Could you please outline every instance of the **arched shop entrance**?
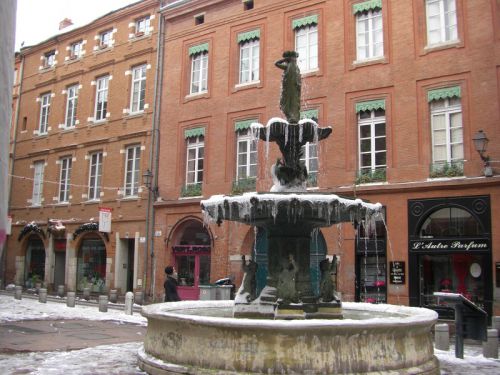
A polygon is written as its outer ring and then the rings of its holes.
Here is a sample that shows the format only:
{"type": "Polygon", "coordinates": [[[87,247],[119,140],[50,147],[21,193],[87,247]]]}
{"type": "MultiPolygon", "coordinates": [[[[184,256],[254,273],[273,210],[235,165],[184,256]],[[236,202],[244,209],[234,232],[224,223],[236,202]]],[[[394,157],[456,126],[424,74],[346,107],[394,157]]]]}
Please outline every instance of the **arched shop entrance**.
{"type": "Polygon", "coordinates": [[[77,290],[80,291],[87,287],[91,289],[91,292],[102,292],[105,290],[106,270],[106,248],[102,239],[96,234],[87,234],[81,241],[78,251],[77,260],[77,290]]]}
{"type": "Polygon", "coordinates": [[[31,235],[27,241],[25,264],[24,280],[26,288],[31,288],[35,287],[35,283],[42,282],[44,281],[45,273],[45,259],[46,255],[44,243],[41,238],[37,235],[31,235]]]}
{"type": "Polygon", "coordinates": [[[433,292],[448,292],[461,294],[483,309],[491,316],[492,312],[492,278],[491,217],[489,196],[431,199],[409,201],[409,227],[410,239],[409,248],[410,300],[412,305],[434,308],[442,318],[453,318],[454,314],[453,310],[441,306],[438,299],[433,296],[433,292]]]}
{"type": "MultiPolygon", "coordinates": [[[[316,230],[311,237],[310,246],[310,274],[312,289],[317,296],[319,293],[319,286],[320,276],[319,263],[326,257],[327,251],[326,242],[320,230],[316,230]]],[[[257,228],[256,244],[253,248],[253,258],[258,264],[256,280],[257,278],[257,295],[259,295],[262,290],[266,285],[266,281],[268,272],[267,264],[268,260],[267,256],[268,252],[268,240],[267,231],[261,227],[257,228]]]]}
{"type": "Polygon", "coordinates": [[[179,296],[183,300],[195,300],[199,299],[199,285],[207,285],[210,283],[211,251],[211,237],[201,221],[193,218],[180,223],[173,233],[173,247],[174,265],[177,271],[179,284],[178,289],[179,296]]]}

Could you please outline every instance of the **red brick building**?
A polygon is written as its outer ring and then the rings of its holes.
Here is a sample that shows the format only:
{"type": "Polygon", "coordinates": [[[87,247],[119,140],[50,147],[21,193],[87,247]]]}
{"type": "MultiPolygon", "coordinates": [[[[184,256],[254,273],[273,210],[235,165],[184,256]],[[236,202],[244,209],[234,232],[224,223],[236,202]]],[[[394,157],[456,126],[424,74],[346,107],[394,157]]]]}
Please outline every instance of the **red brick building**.
{"type": "Polygon", "coordinates": [[[339,258],[338,289],[346,300],[381,301],[431,307],[438,303],[431,293],[444,290],[462,293],[490,312],[499,313],[500,222],[493,213],[500,209],[500,179],[496,162],[499,158],[500,8],[495,0],[412,0],[402,1],[380,0],[252,0],[165,1],[161,9],[165,32],[161,65],[162,78],[159,192],[161,199],[155,203],[156,294],[160,294],[166,264],[177,265],[183,298],[198,298],[198,286],[232,274],[239,283],[241,254],[252,255],[259,261],[265,260],[267,250],[264,232],[233,223],[203,227],[199,201],[214,194],[229,194],[247,190],[268,191],[272,184],[269,170],[279,153],[275,146],[254,145],[247,134],[250,122],[266,123],[272,117],[279,116],[280,71],[273,65],[285,50],[298,50],[302,75],[303,116],[315,118],[321,126],[334,126],[332,135],[318,145],[307,145],[305,153],[310,190],[358,197],[385,205],[387,232],[381,222],[375,237],[360,224],[356,228],[348,223],[321,231],[316,249],[319,256],[336,254],[339,258]],[[491,156],[490,168],[486,170],[472,140],[481,129],[490,141],[485,155],[491,156]]]}
{"type": "Polygon", "coordinates": [[[37,281],[42,281],[50,288],[65,285],[68,290],[80,291],[86,286],[98,293],[114,287],[124,292],[144,287],[146,270],[143,260],[148,238],[146,220],[151,193],[142,183],[142,174],[150,168],[154,119],[155,81],[158,26],[158,1],[148,0],[138,2],[107,14],[84,26],[64,28],[56,35],[36,45],[23,48],[17,57],[13,135],[10,213],[13,218],[12,233],[8,240],[3,267],[4,282],[30,287],[37,281]],[[112,213],[111,233],[98,226],[100,207],[110,208],[112,213]]]}

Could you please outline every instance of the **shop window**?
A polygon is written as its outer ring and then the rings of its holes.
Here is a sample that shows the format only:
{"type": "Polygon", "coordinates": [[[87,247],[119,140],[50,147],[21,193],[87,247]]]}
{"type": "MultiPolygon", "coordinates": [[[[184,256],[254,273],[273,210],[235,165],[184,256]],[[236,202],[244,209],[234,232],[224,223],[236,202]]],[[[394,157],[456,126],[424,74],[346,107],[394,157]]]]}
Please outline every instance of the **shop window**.
{"type": "Polygon", "coordinates": [[[467,211],[463,209],[455,207],[448,207],[436,211],[430,215],[424,222],[420,230],[419,234],[421,238],[438,238],[464,236],[481,236],[482,230],[480,223],[467,211]]]}
{"type": "Polygon", "coordinates": [[[25,263],[25,284],[27,288],[34,288],[36,283],[40,283],[44,281],[45,269],[45,249],[43,241],[39,238],[35,236],[29,238],[28,243],[26,254],[25,263]]]}
{"type": "Polygon", "coordinates": [[[77,287],[79,291],[83,291],[83,288],[90,288],[92,292],[98,293],[105,290],[106,266],[106,250],[104,242],[99,239],[83,239],[78,255],[77,262],[77,287]]]}

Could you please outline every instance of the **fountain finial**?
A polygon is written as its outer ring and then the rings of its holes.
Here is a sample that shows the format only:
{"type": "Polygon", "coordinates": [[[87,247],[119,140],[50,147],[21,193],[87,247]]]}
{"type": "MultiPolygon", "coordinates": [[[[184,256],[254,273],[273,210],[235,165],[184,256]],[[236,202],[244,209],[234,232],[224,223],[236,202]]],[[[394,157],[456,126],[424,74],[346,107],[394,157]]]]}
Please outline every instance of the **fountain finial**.
{"type": "Polygon", "coordinates": [[[301,80],[301,75],[300,70],[297,64],[298,53],[294,51],[285,51],[283,54],[283,58],[275,62],[275,66],[283,70],[281,95],[280,102],[280,108],[287,120],[291,124],[297,124],[300,119],[301,80]]]}

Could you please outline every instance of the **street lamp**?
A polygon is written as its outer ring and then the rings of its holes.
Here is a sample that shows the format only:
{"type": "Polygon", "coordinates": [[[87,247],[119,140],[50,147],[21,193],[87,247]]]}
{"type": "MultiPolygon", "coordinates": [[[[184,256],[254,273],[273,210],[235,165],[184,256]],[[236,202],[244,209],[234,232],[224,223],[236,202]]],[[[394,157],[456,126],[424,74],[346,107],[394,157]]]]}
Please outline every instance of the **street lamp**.
{"type": "Polygon", "coordinates": [[[490,165],[490,157],[485,154],[489,140],[486,135],[481,129],[472,138],[476,150],[479,154],[484,164],[484,174],[487,178],[493,176],[493,171],[490,165]]]}
{"type": "Polygon", "coordinates": [[[158,193],[158,187],[156,186],[153,187],[152,184],[153,180],[153,176],[152,172],[148,169],[147,169],[142,176],[143,178],[143,185],[152,193],[155,201],[158,193]]]}

